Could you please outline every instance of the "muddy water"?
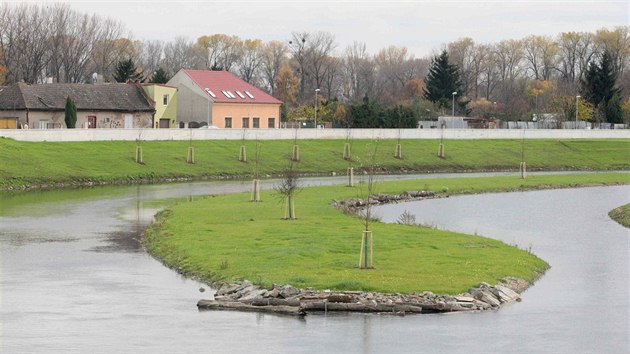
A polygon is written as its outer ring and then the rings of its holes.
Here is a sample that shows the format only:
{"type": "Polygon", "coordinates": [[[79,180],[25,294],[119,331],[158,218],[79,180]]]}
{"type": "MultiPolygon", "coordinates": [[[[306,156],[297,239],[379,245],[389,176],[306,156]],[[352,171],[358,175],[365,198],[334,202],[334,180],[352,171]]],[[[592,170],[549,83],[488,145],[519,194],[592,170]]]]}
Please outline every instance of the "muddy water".
{"type": "MultiPolygon", "coordinates": [[[[198,312],[195,305],[199,298],[208,296],[210,290],[205,285],[181,277],[146,254],[140,243],[140,234],[167,198],[244,191],[250,184],[230,181],[132,187],[117,187],[70,191],[36,192],[0,196],[0,352],[273,352],[277,353],[350,352],[372,353],[393,352],[484,352],[489,351],[528,352],[626,352],[628,348],[628,236],[626,230],[608,220],[605,214],[612,207],[628,202],[628,187],[615,187],[562,191],[546,191],[532,199],[517,193],[486,196],[469,196],[427,202],[412,211],[423,216],[436,209],[455,216],[450,219],[425,219],[441,226],[503,238],[509,243],[532,244],[533,250],[552,264],[553,268],[535,287],[526,292],[524,302],[492,313],[395,317],[363,314],[323,316],[315,315],[302,320],[280,316],[231,312],[198,312]],[[451,206],[441,209],[433,203],[452,202],[467,212],[457,214],[451,206]]],[[[343,178],[335,179],[310,179],[308,184],[343,183],[343,178]]]]}

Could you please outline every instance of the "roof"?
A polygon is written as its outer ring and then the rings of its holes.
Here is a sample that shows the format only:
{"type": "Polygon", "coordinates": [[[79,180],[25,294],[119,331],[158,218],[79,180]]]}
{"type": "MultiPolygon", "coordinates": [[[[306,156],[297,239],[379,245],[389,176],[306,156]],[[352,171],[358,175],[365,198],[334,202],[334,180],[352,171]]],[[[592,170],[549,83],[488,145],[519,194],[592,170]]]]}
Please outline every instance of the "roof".
{"type": "Polygon", "coordinates": [[[254,86],[244,81],[231,73],[226,71],[193,70],[181,69],[204,91],[213,102],[222,103],[248,103],[271,104],[282,104],[283,102],[275,98],[254,86]]]}
{"type": "Polygon", "coordinates": [[[156,86],[169,88],[178,89],[176,88],[178,87],[165,84],[151,83],[143,83],[142,86],[156,86]]]}
{"type": "Polygon", "coordinates": [[[30,85],[20,83],[7,87],[0,92],[0,110],[19,110],[24,109],[44,111],[54,111],[65,110],[66,101],[68,97],[72,98],[78,110],[97,111],[123,111],[127,112],[140,111],[154,111],[154,104],[145,94],[140,85],[132,83],[128,84],[123,83],[101,84],[50,84],[30,85]]]}

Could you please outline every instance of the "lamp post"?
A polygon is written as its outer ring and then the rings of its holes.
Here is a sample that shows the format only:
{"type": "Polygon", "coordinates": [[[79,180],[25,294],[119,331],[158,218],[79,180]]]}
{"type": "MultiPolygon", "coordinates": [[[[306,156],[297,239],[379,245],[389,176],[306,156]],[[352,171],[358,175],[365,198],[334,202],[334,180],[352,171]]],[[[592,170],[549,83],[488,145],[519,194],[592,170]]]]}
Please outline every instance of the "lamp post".
{"type": "Polygon", "coordinates": [[[453,92],[452,95],[452,115],[454,118],[454,103],[455,97],[457,94],[457,92],[453,92]]]}
{"type": "Polygon", "coordinates": [[[576,129],[578,129],[578,121],[579,105],[579,98],[582,96],[578,95],[576,97],[576,118],[575,116],[576,124],[576,129]]]}
{"type": "Polygon", "coordinates": [[[317,130],[317,120],[318,102],[318,94],[320,91],[320,89],[318,88],[316,89],[315,90],[315,127],[317,130]]]}

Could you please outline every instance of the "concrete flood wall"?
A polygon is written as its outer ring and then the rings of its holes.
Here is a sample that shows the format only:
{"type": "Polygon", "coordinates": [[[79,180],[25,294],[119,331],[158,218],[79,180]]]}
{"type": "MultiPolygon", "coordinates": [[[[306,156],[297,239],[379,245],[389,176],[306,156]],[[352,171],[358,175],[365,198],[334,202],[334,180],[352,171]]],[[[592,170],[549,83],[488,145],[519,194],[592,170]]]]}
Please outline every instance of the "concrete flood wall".
{"type": "Polygon", "coordinates": [[[241,140],[244,135],[246,140],[292,140],[296,138],[300,140],[311,139],[346,139],[349,133],[352,139],[397,139],[400,135],[400,139],[440,139],[463,140],[490,139],[630,139],[630,130],[563,130],[557,129],[549,130],[541,129],[537,130],[473,129],[434,129],[430,130],[422,129],[305,129],[63,129],[43,130],[31,129],[27,130],[13,129],[0,130],[0,136],[21,141],[50,141],[59,142],[82,141],[112,141],[117,140],[132,141],[136,140],[151,141],[186,140],[241,140]]]}

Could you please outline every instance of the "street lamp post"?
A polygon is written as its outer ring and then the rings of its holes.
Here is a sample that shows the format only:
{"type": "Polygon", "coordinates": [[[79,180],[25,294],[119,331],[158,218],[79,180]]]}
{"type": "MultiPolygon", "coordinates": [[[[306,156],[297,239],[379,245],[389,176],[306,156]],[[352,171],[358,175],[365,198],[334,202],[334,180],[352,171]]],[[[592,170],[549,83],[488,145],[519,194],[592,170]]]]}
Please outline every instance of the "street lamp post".
{"type": "Polygon", "coordinates": [[[317,120],[318,102],[318,94],[320,91],[320,89],[318,88],[316,89],[315,90],[315,127],[317,130],[317,120]]]}
{"type": "Polygon", "coordinates": [[[579,95],[577,95],[576,98],[576,115],[575,119],[576,123],[576,129],[578,129],[578,119],[579,107],[579,103],[578,101],[581,96],[579,95]]]}
{"type": "Polygon", "coordinates": [[[457,92],[453,92],[452,95],[452,115],[454,118],[454,107],[455,97],[457,94],[457,92]]]}

